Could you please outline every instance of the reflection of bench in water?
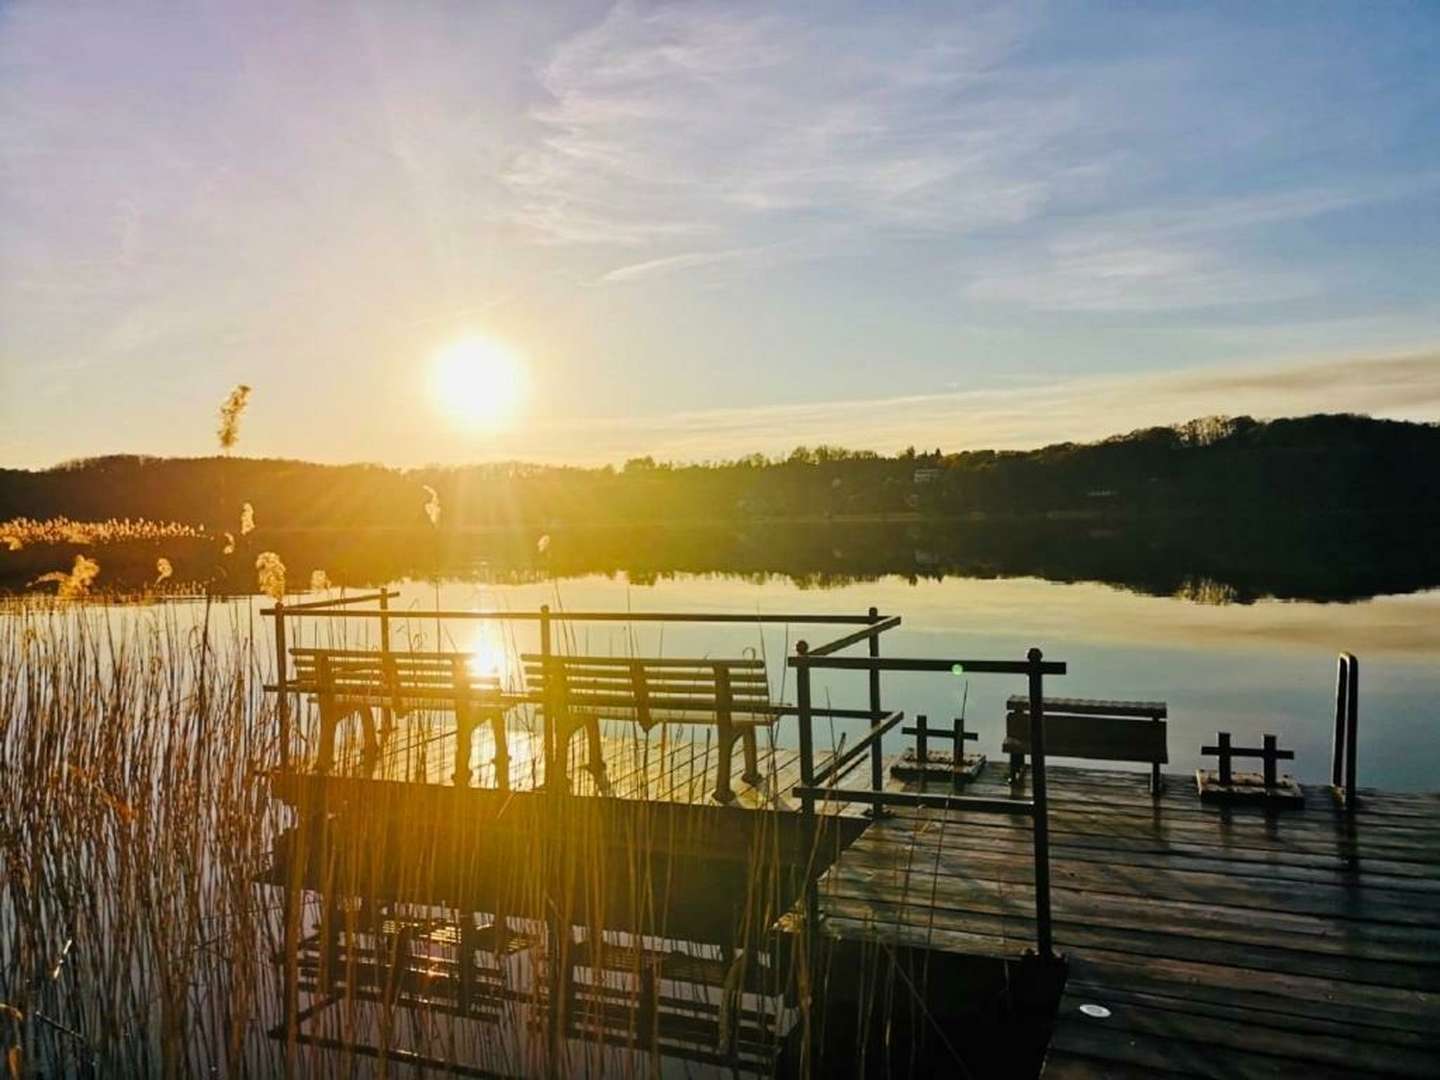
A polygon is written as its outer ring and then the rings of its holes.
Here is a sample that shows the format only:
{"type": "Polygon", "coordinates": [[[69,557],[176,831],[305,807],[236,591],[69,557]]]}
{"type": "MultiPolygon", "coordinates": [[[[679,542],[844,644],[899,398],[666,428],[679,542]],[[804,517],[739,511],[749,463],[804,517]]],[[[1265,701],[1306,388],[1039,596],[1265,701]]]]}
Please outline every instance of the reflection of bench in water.
{"type": "Polygon", "coordinates": [[[589,770],[601,781],[604,771],[598,724],[599,719],[633,721],[647,734],[656,724],[708,724],[716,727],[718,760],[714,798],[723,804],[734,798],[731,780],[734,744],[743,743],[744,763],[743,779],[752,786],[761,783],[755,728],[772,724],[779,711],[771,705],[764,661],[757,659],[705,659],[563,656],[523,655],[527,683],[542,712],[548,707],[554,711],[557,735],[563,748],[575,731],[585,728],[590,738],[589,770]]]}
{"type": "MultiPolygon", "coordinates": [[[[1160,766],[1168,762],[1166,722],[1167,706],[1163,703],[1072,698],[1046,698],[1043,703],[1045,727],[1045,750],[1048,756],[1151,764],[1150,790],[1158,795],[1162,783],[1160,766]]],[[[1007,724],[1003,750],[1011,756],[1011,776],[1017,778],[1023,773],[1026,755],[1030,752],[1029,699],[1016,695],[1007,700],[1007,724]]]]}

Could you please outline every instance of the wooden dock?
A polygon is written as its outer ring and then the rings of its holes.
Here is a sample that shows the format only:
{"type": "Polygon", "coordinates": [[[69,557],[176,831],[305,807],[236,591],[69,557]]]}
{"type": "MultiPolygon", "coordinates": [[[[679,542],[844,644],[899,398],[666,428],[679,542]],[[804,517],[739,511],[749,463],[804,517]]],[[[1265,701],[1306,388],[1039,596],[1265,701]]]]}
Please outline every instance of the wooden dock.
{"type": "MultiPolygon", "coordinates": [[[[1141,774],[1052,766],[1049,771],[1049,820],[1054,940],[1070,967],[1043,1073],[1044,1077],[1440,1076],[1440,796],[1366,794],[1353,817],[1336,809],[1327,788],[1311,787],[1302,810],[1218,809],[1199,802],[1193,776],[1170,775],[1160,798],[1151,798],[1141,774]]],[[[1029,821],[1007,815],[899,808],[867,829],[820,879],[819,904],[827,934],[839,939],[884,942],[970,956],[1013,957],[1035,942],[1033,871],[1029,821]]],[[[966,793],[999,796],[1013,792],[1002,766],[991,764],[966,793]]],[[[890,779],[896,790],[921,790],[890,779]]]]}

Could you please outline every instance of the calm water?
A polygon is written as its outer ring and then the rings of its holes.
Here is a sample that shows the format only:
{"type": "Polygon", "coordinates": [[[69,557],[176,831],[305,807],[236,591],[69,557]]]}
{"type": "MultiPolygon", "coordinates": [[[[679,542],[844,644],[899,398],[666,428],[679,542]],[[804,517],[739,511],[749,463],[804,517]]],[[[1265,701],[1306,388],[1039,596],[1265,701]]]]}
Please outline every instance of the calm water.
{"type": "MultiPolygon", "coordinates": [[[[1056,678],[1046,691],[1057,695],[1166,700],[1170,705],[1170,769],[1190,770],[1200,763],[1199,747],[1219,730],[1230,730],[1239,745],[1257,744],[1262,733],[1273,732],[1298,755],[1292,769],[1303,782],[1328,779],[1336,651],[1353,650],[1362,664],[1359,766],[1361,785],[1398,790],[1440,790],[1440,589],[1342,604],[1267,600],[1246,604],[1202,604],[1189,599],[1143,595],[1097,584],[1057,583],[1028,578],[919,580],[891,577],[827,588],[804,588],[782,578],[756,583],[732,577],[680,574],[639,585],[622,576],[580,576],[544,584],[396,583],[403,596],[395,605],[415,612],[405,631],[430,648],[438,637],[435,621],[421,616],[438,602],[443,608],[521,610],[548,603],[555,609],[588,610],[863,613],[869,606],[904,617],[904,625],[884,637],[884,653],[935,657],[1020,659],[1031,645],[1069,664],[1069,675],[1056,678]]],[[[574,626],[572,647],[580,651],[650,655],[737,655],[754,648],[769,659],[773,693],[793,702],[793,681],[780,660],[801,636],[820,642],[829,628],[642,624],[574,626]]],[[[968,683],[967,724],[980,735],[978,749],[999,758],[1006,696],[1025,689],[1018,678],[886,674],[885,704],[945,721],[959,711],[968,683]]],[[[536,647],[533,627],[456,622],[437,629],[443,646],[473,649],[509,671],[515,652],[536,647]]],[[[832,672],[815,693],[817,702],[864,706],[864,675],[832,672]]],[[[324,641],[343,631],[353,643],[365,630],[353,622],[329,626],[306,619],[306,637],[324,641]]],[[[785,744],[794,740],[793,721],[782,725],[776,737],[785,744]]],[[[863,731],[863,723],[850,724],[851,738],[863,731]]],[[[848,730],[837,721],[833,739],[848,730]]]]}

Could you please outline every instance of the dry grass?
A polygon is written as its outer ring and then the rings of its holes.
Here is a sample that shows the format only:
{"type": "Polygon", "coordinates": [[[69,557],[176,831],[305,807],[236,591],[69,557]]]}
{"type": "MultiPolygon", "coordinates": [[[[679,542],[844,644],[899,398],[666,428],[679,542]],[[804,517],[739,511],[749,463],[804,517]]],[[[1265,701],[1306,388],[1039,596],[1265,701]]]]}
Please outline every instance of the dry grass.
{"type": "Polygon", "coordinates": [[[203,530],[183,523],[151,521],[146,519],[114,518],[99,522],[76,521],[62,516],[46,519],[16,518],[0,523],[0,546],[14,551],[33,546],[67,544],[100,545],[137,541],[153,541],[204,537],[203,530]]]}
{"type": "MultiPolygon", "coordinates": [[[[276,702],[261,689],[274,668],[269,623],[252,623],[249,605],[172,604],[118,608],[29,596],[0,608],[0,1047],[46,1073],[78,1073],[89,1062],[99,1075],[273,1075],[289,1064],[303,1075],[352,1075],[366,1058],[267,1037],[285,1013],[282,967],[286,889],[257,883],[295,813],[273,798],[264,774],[278,759],[276,702]]],[[[767,954],[770,927],[783,912],[775,817],[761,814],[748,851],[739,854],[740,896],[729,940],[707,944],[655,937],[684,882],[646,856],[665,820],[643,812],[616,827],[579,797],[542,811],[530,829],[497,832],[504,860],[462,871],[462,888],[481,888],[524,948],[492,965],[485,993],[497,1015],[462,1019],[423,1004],[429,979],[456,963],[458,948],[410,933],[380,933],[382,920],[483,933],[486,915],[443,906],[459,871],[442,856],[402,862],[402,892],[431,902],[394,903],[376,881],[374,853],[400,850],[384,816],[352,813],[327,866],[331,906],[309,891],[290,915],[300,936],[315,935],[323,910],[352,948],[339,969],[327,964],[308,978],[340,980],[336,1006],[309,1027],[314,1032],[516,1076],[559,1071],[659,1072],[660,1060],[637,1035],[642,974],[658,954],[709,967],[709,982],[666,982],[661,988],[725,1038],[742,1021],[775,1042],[809,1015],[810,981],[796,949],[780,965],[767,954]],[[549,956],[582,943],[612,959],[584,976],[574,1018],[584,1032],[623,1019],[617,1046],[581,1036],[553,1044],[544,1036],[549,956]],[[384,972],[379,1002],[349,992],[360,944],[384,972]],[[642,958],[635,935],[614,930],[619,902],[646,912],[652,958],[642,958]],[[578,928],[567,946],[548,936],[546,914],[578,928]],[[783,990],[798,978],[799,995],[785,1004],[783,990]]],[[[711,741],[682,745],[660,728],[652,741],[630,727],[623,756],[637,797],[703,797],[711,741]]],[[[448,717],[421,715],[387,747],[388,768],[431,773],[452,742],[448,717]]],[[[315,622],[300,644],[358,645],[345,625],[315,622]]],[[[300,716],[295,747],[302,759],[314,751],[314,717],[300,716]]],[[[478,784],[494,785],[483,735],[477,739],[478,784]]],[[[537,736],[536,719],[526,715],[511,726],[520,744],[537,736]]],[[[534,758],[511,769],[523,788],[540,778],[534,758]]],[[[709,840],[670,832],[663,843],[682,848],[709,840]]],[[[355,759],[355,744],[341,744],[341,761],[355,759]]],[[[454,836],[454,820],[429,827],[454,836]]],[[[585,760],[577,738],[572,761],[585,760]]]]}

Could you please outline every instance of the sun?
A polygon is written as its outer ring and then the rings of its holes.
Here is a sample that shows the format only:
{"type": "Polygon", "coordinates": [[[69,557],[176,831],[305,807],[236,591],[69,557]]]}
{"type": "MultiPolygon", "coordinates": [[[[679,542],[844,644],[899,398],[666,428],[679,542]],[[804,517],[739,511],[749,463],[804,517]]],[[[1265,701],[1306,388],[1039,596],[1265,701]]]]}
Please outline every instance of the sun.
{"type": "Polygon", "coordinates": [[[438,350],[432,361],[431,390],[436,403],[442,410],[468,426],[497,431],[513,422],[523,402],[527,385],[525,365],[515,351],[500,341],[483,337],[465,337],[438,350]]]}

